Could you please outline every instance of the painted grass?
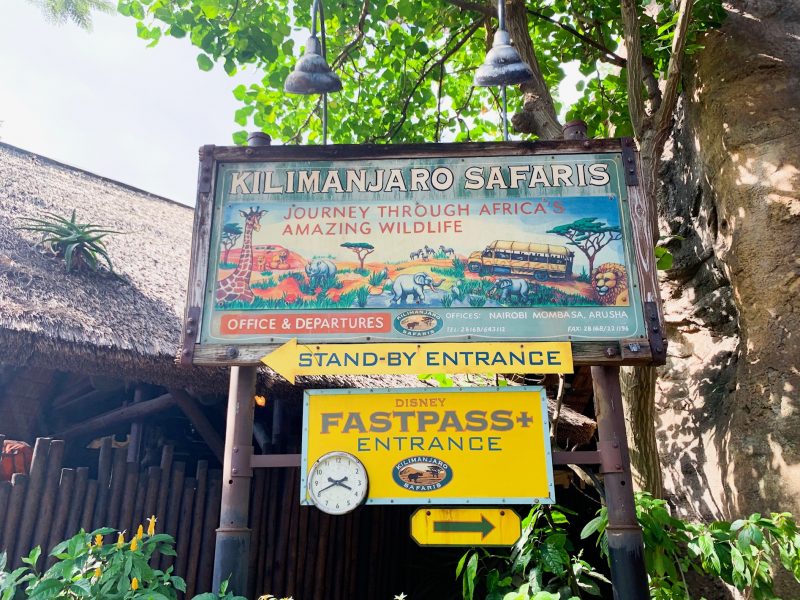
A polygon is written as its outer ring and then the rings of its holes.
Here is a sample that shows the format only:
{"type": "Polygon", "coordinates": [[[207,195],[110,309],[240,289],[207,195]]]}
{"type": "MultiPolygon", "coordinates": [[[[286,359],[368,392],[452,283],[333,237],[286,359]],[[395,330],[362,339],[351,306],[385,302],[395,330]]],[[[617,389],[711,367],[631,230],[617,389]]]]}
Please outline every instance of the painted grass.
{"type": "Polygon", "coordinates": [[[237,309],[250,310],[265,309],[269,310],[290,309],[322,309],[351,308],[356,300],[356,291],[349,291],[342,294],[337,302],[328,297],[322,291],[317,297],[310,299],[297,298],[294,302],[288,302],[285,295],[279,299],[268,299],[256,297],[252,303],[248,303],[240,301],[229,302],[218,308],[227,309],[237,309]]]}
{"type": "Polygon", "coordinates": [[[359,307],[363,308],[366,306],[369,296],[369,289],[366,287],[359,287],[355,292],[356,298],[356,302],[359,307]]]}

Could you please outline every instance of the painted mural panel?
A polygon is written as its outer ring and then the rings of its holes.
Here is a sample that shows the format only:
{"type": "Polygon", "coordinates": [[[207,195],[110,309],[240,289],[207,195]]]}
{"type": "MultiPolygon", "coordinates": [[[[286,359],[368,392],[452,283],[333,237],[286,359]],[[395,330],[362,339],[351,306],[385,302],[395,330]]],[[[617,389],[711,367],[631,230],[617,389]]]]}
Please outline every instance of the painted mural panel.
{"type": "Polygon", "coordinates": [[[607,340],[645,336],[635,269],[632,258],[630,218],[619,156],[614,154],[294,162],[226,163],[218,166],[202,343],[280,343],[292,338],[307,341],[575,340],[607,340]]]}

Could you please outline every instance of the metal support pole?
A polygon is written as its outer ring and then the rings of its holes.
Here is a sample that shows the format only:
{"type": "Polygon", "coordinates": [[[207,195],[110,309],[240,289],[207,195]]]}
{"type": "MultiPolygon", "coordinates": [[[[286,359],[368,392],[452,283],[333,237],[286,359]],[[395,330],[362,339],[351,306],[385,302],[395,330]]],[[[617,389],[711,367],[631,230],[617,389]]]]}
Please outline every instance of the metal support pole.
{"type": "Polygon", "coordinates": [[[501,86],[502,106],[502,117],[503,137],[504,141],[509,141],[508,121],[507,102],[507,94],[506,90],[507,86],[503,85],[501,86]]]}
{"type": "Polygon", "coordinates": [[[649,598],[649,589],[645,565],[642,532],[636,517],[628,448],[619,378],[619,367],[615,366],[591,367],[594,389],[598,436],[598,447],[602,456],[601,470],[604,475],[605,498],[608,511],[608,522],[607,531],[614,600],[640,600],[649,598]]]}
{"type": "Polygon", "coordinates": [[[250,463],[253,452],[252,442],[254,409],[253,397],[255,392],[257,366],[237,367],[233,366],[231,370],[226,427],[225,452],[220,519],[220,525],[217,530],[214,561],[213,590],[217,591],[221,582],[229,578],[229,590],[238,595],[245,595],[247,591],[251,531],[248,527],[248,519],[252,471],[250,463]]]}

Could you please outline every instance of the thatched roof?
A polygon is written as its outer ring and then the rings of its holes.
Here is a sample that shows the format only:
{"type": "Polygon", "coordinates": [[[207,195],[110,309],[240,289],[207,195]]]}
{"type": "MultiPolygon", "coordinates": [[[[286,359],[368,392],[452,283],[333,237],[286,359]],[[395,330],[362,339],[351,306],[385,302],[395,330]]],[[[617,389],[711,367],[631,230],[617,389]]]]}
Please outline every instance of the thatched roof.
{"type": "Polygon", "coordinates": [[[179,338],[188,274],[193,212],[190,207],[2,143],[0,145],[0,362],[22,366],[44,366],[87,373],[113,373],[120,377],[173,385],[194,380],[201,384],[218,378],[211,369],[192,373],[176,368],[173,361],[179,338]],[[28,218],[40,218],[46,211],[68,217],[75,208],[78,219],[125,233],[108,236],[107,247],[116,273],[65,273],[64,264],[35,245],[41,235],[17,229],[28,218]]]}

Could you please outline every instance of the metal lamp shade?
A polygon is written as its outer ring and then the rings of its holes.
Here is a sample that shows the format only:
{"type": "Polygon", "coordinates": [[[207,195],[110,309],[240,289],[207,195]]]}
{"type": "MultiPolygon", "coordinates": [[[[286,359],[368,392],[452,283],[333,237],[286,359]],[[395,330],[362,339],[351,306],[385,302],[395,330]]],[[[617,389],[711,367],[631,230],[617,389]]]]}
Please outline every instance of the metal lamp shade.
{"type": "Polygon", "coordinates": [[[512,85],[523,83],[533,78],[533,73],[528,64],[524,62],[515,48],[511,46],[510,36],[506,30],[497,30],[494,36],[493,45],[486,56],[484,64],[479,67],[474,76],[474,85],[481,87],[512,85]]]}
{"type": "Polygon", "coordinates": [[[311,36],[305,46],[305,53],[297,62],[294,69],[285,80],[284,88],[287,93],[308,95],[328,93],[342,90],[342,83],[340,79],[331,69],[321,54],[320,49],[320,43],[316,36],[311,36]]]}

